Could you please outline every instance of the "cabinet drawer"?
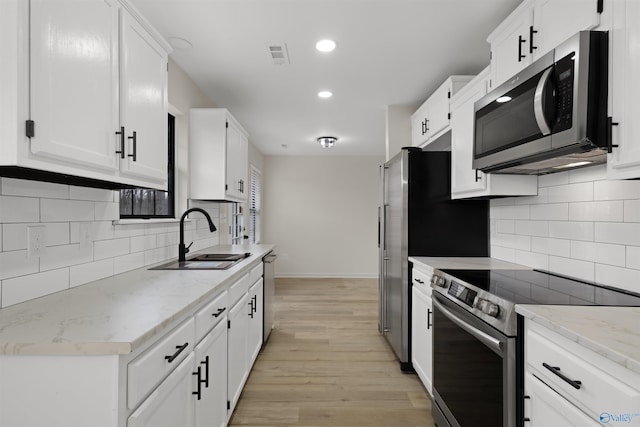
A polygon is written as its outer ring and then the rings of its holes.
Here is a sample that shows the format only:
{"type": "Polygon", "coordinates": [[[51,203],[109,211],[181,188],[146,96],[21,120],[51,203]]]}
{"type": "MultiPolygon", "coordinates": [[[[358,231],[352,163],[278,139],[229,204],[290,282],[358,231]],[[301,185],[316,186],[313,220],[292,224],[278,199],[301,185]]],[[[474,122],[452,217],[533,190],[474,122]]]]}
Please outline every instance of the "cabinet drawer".
{"type": "Polygon", "coordinates": [[[576,348],[576,343],[546,329],[538,330],[536,325],[529,324],[526,331],[525,344],[525,358],[528,370],[568,400],[596,419],[602,413],[640,413],[640,391],[628,385],[633,383],[628,375],[635,375],[630,371],[624,377],[612,366],[613,362],[583,347],[576,348]]]}
{"type": "Polygon", "coordinates": [[[249,288],[252,283],[250,279],[250,273],[247,273],[230,286],[229,291],[229,306],[234,306],[239,299],[245,294],[246,294],[249,288]]]}
{"type": "Polygon", "coordinates": [[[137,404],[153,387],[159,383],[193,350],[195,334],[194,319],[190,318],[158,341],[128,365],[128,406],[132,410],[137,404]]]}
{"type": "Polygon", "coordinates": [[[258,265],[251,269],[250,274],[249,272],[250,278],[250,284],[254,284],[257,280],[261,278],[263,274],[263,263],[259,263],[258,265]]]}
{"type": "Polygon", "coordinates": [[[432,275],[420,270],[413,268],[412,271],[412,285],[418,289],[424,294],[431,295],[432,291],[431,286],[431,281],[432,275]]]}
{"type": "Polygon", "coordinates": [[[226,291],[216,297],[209,303],[195,314],[195,324],[196,342],[198,342],[215,326],[224,318],[226,317],[228,308],[228,292],[226,291]]]}

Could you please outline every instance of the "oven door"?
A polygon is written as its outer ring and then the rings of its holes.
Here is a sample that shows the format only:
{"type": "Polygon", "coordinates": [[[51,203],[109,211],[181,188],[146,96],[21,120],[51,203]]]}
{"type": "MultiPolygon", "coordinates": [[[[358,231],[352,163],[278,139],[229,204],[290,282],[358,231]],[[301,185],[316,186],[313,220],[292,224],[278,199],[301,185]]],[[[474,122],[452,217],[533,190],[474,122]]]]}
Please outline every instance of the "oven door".
{"type": "Polygon", "coordinates": [[[509,338],[436,292],[433,295],[434,331],[433,340],[434,350],[433,385],[435,402],[434,419],[438,427],[514,427],[516,422],[515,405],[515,338],[509,338]]]}

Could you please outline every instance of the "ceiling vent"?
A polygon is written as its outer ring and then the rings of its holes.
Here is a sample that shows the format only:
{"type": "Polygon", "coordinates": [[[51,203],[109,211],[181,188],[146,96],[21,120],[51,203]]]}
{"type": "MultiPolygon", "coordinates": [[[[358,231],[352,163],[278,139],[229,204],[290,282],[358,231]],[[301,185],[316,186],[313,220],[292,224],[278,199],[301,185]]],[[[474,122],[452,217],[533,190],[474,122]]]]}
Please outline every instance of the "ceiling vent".
{"type": "Polygon", "coordinates": [[[272,44],[268,45],[268,50],[274,64],[277,65],[281,65],[290,64],[287,48],[285,43],[280,43],[276,44],[272,44]]]}

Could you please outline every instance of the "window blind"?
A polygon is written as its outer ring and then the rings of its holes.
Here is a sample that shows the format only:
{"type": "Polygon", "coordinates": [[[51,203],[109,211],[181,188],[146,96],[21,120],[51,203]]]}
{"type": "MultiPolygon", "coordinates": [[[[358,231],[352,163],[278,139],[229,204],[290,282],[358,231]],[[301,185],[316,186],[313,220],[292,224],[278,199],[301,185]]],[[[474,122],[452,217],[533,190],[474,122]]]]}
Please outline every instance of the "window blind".
{"type": "Polygon", "coordinates": [[[250,165],[250,171],[249,214],[249,235],[250,243],[260,243],[260,222],[261,200],[261,174],[259,170],[252,165],[250,165]]]}

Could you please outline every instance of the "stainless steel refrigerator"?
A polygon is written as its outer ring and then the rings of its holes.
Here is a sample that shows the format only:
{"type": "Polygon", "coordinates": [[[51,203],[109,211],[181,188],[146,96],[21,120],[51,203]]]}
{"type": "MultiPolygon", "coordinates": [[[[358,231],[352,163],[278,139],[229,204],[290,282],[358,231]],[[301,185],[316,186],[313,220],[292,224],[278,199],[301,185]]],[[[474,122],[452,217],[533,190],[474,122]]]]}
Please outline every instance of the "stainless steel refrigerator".
{"type": "Polygon", "coordinates": [[[429,152],[414,148],[403,148],[399,154],[381,166],[381,205],[379,209],[379,246],[380,250],[379,299],[379,330],[385,337],[395,352],[402,370],[412,370],[410,337],[411,283],[408,256],[456,257],[489,256],[489,206],[487,200],[451,200],[451,157],[449,152],[429,152]]]}

